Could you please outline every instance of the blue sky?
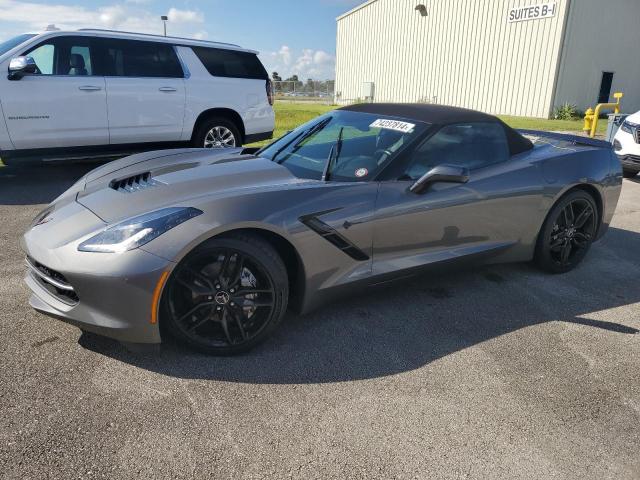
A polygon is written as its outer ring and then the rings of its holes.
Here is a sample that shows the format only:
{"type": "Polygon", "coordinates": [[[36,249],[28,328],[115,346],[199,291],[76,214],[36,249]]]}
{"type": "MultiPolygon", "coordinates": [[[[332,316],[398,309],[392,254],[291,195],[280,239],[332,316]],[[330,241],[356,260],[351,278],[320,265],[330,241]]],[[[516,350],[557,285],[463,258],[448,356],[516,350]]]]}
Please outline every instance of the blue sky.
{"type": "Polygon", "coordinates": [[[336,17],[358,4],[361,0],[171,0],[0,0],[0,41],[19,33],[44,29],[49,24],[72,29],[88,27],[155,33],[162,33],[161,15],[169,15],[168,33],[172,35],[230,42],[260,51],[262,60],[269,71],[278,71],[283,78],[297,73],[302,78],[327,79],[334,78],[335,56],[336,17]]]}

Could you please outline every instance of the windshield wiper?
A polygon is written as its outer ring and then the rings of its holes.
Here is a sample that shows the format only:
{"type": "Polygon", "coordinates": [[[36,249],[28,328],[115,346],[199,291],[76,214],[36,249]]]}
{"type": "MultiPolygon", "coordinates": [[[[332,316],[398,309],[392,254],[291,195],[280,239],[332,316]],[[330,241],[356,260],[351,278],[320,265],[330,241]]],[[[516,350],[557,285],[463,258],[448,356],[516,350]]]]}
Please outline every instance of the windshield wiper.
{"type": "Polygon", "coordinates": [[[332,146],[324,167],[321,179],[321,181],[327,181],[329,177],[330,173],[330,168],[333,163],[337,163],[339,157],[342,149],[343,139],[343,133],[344,127],[341,127],[339,133],[338,137],[334,145],[332,146]]]}
{"type": "Polygon", "coordinates": [[[276,158],[285,150],[296,141],[291,153],[294,153],[306,139],[325,127],[332,119],[332,117],[329,117],[316,124],[307,130],[302,132],[299,134],[294,136],[292,140],[288,142],[275,152],[271,159],[272,161],[276,161],[276,158]]]}

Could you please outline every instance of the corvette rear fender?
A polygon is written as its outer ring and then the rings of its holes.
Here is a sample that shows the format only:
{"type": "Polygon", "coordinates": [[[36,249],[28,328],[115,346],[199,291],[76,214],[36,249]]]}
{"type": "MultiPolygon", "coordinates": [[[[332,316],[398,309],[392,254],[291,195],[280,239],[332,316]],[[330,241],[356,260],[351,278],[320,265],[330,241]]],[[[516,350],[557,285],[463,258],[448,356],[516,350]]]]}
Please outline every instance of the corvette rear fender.
{"type": "Polygon", "coordinates": [[[618,161],[612,162],[611,159],[614,155],[610,148],[593,148],[585,150],[579,150],[570,154],[547,159],[543,165],[543,170],[547,172],[556,171],[554,178],[549,178],[545,175],[547,181],[548,199],[547,211],[567,193],[576,189],[582,189],[593,196],[597,204],[599,212],[599,226],[597,238],[601,237],[606,231],[615,211],[622,184],[621,170],[618,161]]]}

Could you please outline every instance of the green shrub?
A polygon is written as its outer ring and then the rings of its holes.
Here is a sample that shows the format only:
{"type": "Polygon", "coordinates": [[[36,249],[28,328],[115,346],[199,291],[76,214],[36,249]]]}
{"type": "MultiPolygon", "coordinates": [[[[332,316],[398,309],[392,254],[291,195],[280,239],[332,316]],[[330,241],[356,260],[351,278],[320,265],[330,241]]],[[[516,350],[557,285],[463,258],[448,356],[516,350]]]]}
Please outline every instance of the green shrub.
{"type": "Polygon", "coordinates": [[[566,103],[561,106],[559,106],[554,109],[553,118],[557,120],[573,120],[580,119],[584,117],[584,113],[579,110],[576,105],[566,103]]]}

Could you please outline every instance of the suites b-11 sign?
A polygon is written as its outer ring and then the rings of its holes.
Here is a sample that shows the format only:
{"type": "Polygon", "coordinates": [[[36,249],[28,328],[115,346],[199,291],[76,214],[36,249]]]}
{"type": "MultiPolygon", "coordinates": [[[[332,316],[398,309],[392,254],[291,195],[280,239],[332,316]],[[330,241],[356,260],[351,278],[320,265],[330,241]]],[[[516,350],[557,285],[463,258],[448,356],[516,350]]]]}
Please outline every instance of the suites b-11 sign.
{"type": "Polygon", "coordinates": [[[522,7],[515,7],[510,10],[508,16],[508,22],[511,23],[523,21],[535,20],[554,17],[556,12],[556,2],[548,3],[522,7]]]}

